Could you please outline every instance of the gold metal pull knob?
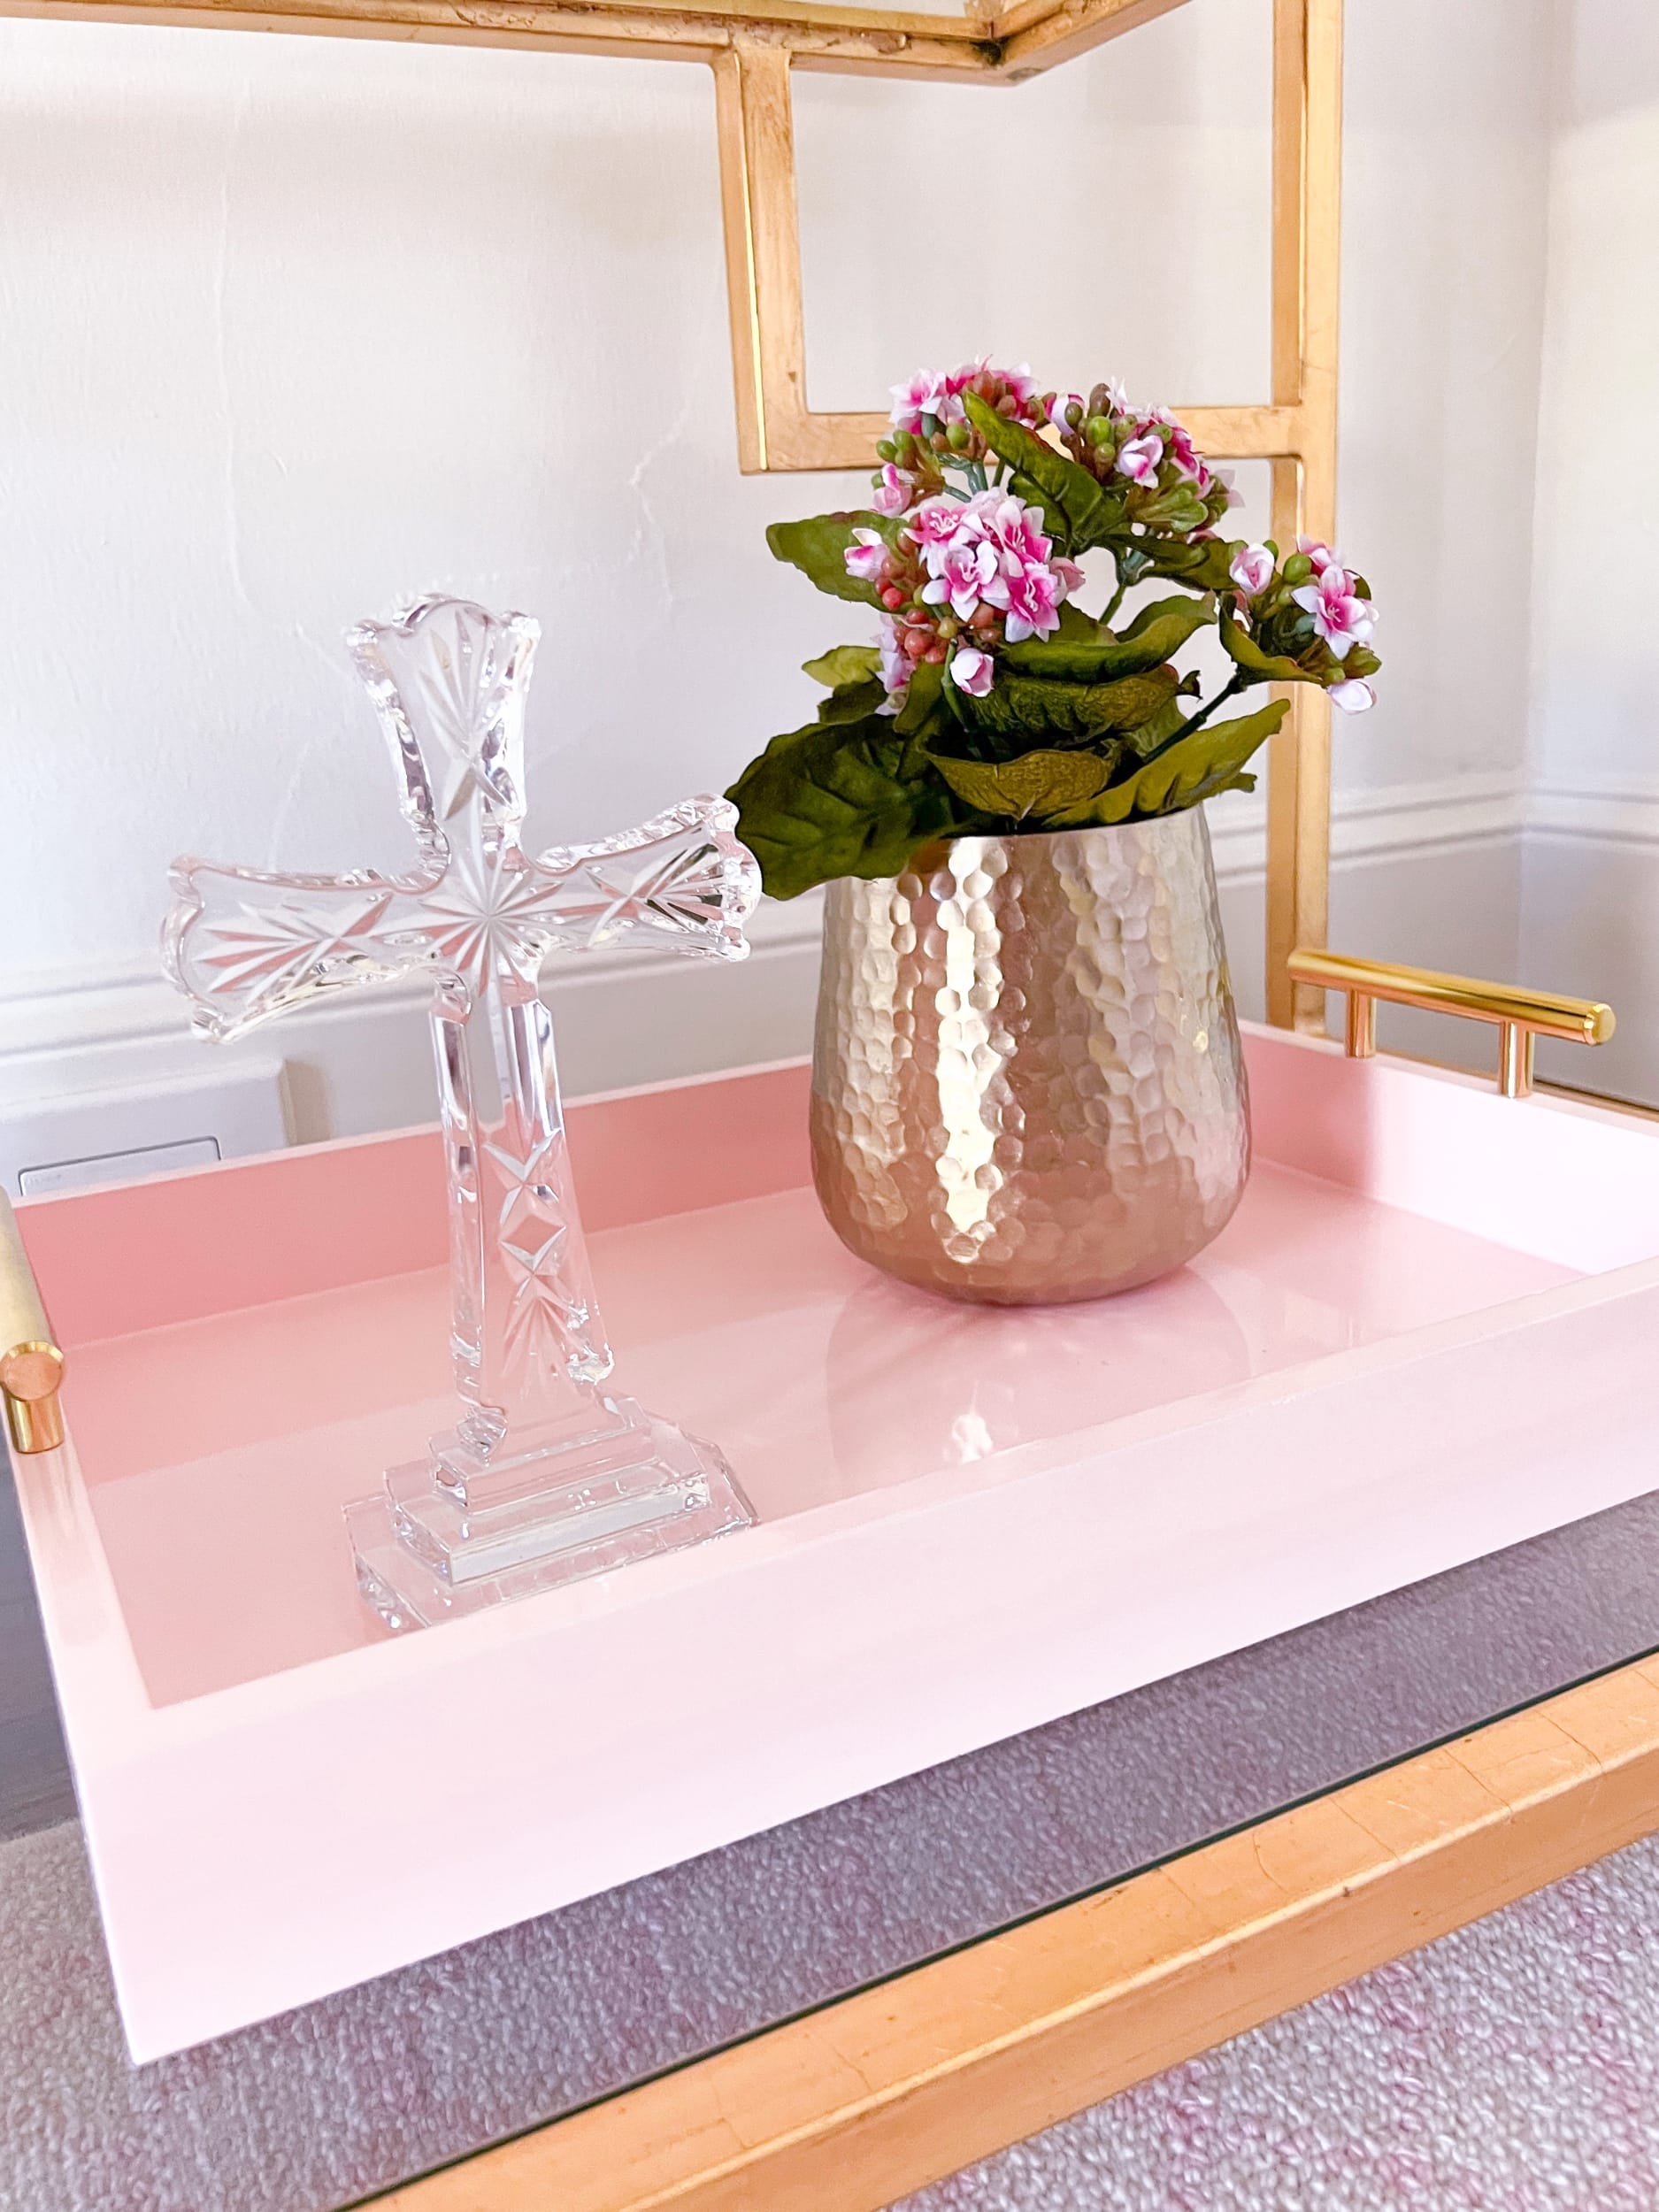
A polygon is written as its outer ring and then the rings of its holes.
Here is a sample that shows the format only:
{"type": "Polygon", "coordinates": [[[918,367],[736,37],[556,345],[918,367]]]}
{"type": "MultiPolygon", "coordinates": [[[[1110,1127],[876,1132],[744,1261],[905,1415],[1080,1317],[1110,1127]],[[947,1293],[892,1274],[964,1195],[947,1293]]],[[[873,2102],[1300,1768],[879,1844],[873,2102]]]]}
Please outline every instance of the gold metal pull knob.
{"type": "Polygon", "coordinates": [[[66,1363],[52,1334],[10,1199],[0,1192],[0,1396],[4,1397],[8,1432],[14,1449],[24,1455],[54,1449],[65,1440],[58,1393],[66,1363]]]}

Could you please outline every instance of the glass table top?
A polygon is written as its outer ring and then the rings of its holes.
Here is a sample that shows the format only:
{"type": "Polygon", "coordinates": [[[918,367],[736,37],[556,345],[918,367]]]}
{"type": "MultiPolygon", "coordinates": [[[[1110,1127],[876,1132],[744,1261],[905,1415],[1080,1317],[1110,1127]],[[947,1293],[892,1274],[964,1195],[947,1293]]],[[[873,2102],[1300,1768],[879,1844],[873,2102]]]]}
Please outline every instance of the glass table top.
{"type": "Polygon", "coordinates": [[[9,1478],[0,1487],[0,2200],[42,2212],[104,2200],[204,2212],[331,2212],[1043,1910],[1659,1647],[1659,1493],[218,2041],[139,2069],[124,2055],[9,1478]]]}

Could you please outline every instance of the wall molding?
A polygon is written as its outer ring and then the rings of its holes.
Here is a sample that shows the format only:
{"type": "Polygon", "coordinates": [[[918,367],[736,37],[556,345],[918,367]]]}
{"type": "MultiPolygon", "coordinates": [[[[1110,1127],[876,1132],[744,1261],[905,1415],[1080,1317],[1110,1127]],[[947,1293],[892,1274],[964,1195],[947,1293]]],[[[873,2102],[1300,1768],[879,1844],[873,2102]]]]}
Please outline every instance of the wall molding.
{"type": "Polygon", "coordinates": [[[1610,841],[1635,847],[1659,846],[1659,780],[1587,780],[1575,785],[1541,784],[1527,793],[1525,829],[1527,836],[1571,841],[1610,841]]]}
{"type": "MultiPolygon", "coordinates": [[[[167,1041],[191,1044],[183,1003],[162,978],[156,956],[145,953],[0,976],[0,1065],[47,1055],[167,1041]]],[[[1452,780],[1340,794],[1333,806],[1333,864],[1398,856],[1512,836],[1531,821],[1523,787],[1510,780],[1489,777],[1452,780]]],[[[1211,809],[1217,877],[1224,885],[1262,878],[1265,863],[1265,801],[1259,792],[1211,809]]],[[[654,981],[685,972],[672,956],[600,951],[549,965],[548,982],[556,995],[654,981]]],[[[751,926],[755,964],[816,945],[821,925],[822,895],[814,893],[784,904],[765,902],[751,926]]],[[[381,986],[370,995],[346,995],[322,1002],[310,1018],[322,1023],[359,1018],[371,1004],[383,1010],[416,1002],[424,987],[419,978],[381,986]]],[[[1659,836],[1659,786],[1645,803],[1659,836]]],[[[1571,826],[1559,806],[1549,826],[1571,826]]]]}
{"type": "MultiPolygon", "coordinates": [[[[139,954],[0,976],[0,1088],[10,1097],[46,1097],[111,1080],[111,1068],[142,1055],[146,1079],[155,1079],[155,1056],[185,1053],[201,1066],[181,1002],[163,979],[155,956],[139,954]]],[[[1530,803],[1520,783],[1501,777],[1463,777],[1340,794],[1332,813],[1332,861],[1338,869],[1511,839],[1527,826],[1573,832],[1595,820],[1588,834],[1611,834],[1616,816],[1626,835],[1638,817],[1659,837],[1659,786],[1645,798],[1548,793],[1530,803]]],[[[622,988],[644,1001],[684,977],[684,965],[671,956],[603,951],[549,968],[549,987],[557,1003],[622,988]]],[[[1211,809],[1210,822],[1220,883],[1247,885],[1264,879],[1268,813],[1263,795],[1256,791],[1211,809]]],[[[821,893],[780,905],[766,902],[752,925],[752,969],[810,959],[821,930],[821,893]]],[[[366,995],[326,1001],[302,1021],[312,1052],[341,1020],[363,1020],[372,1008],[382,1018],[421,998],[421,981],[412,977],[366,995]]],[[[298,1038],[290,1019],[271,1038],[298,1038]]]]}
{"type": "MultiPolygon", "coordinates": [[[[161,973],[158,955],[89,961],[0,977],[0,1064],[50,1053],[160,1041],[180,1041],[194,1047],[187,1005],[161,973]]],[[[606,949],[550,965],[548,980],[551,987],[601,989],[683,972],[685,964],[671,955],[606,949]]],[[[821,894],[813,893],[786,905],[766,901],[750,923],[751,961],[816,941],[821,926],[821,894]]],[[[420,975],[413,975],[324,1000],[300,1018],[330,1023],[361,1017],[366,1010],[411,1006],[424,999],[427,986],[420,975]]],[[[289,1025],[292,1017],[267,1033],[276,1043],[289,1025]]]]}

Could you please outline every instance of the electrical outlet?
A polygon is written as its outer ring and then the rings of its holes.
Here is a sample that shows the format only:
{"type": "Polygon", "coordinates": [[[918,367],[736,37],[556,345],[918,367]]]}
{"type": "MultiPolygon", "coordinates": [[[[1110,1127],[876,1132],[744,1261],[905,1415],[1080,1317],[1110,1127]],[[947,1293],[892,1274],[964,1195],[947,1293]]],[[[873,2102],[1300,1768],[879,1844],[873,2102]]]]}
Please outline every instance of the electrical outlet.
{"type": "Polygon", "coordinates": [[[280,1061],[260,1060],[168,1083],[74,1094],[0,1105],[0,1181],[12,1196],[27,1196],[142,1177],[282,1148],[289,1142],[280,1061]]]}

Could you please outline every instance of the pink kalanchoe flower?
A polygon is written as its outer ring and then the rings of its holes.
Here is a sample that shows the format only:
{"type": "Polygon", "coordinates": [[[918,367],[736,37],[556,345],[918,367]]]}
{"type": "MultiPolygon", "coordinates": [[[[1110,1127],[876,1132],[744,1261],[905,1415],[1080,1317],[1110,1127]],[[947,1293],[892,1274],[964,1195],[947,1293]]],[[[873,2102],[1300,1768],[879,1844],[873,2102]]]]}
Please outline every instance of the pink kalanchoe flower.
{"type": "Polygon", "coordinates": [[[1164,440],[1155,433],[1143,432],[1126,442],[1118,449],[1115,466],[1117,472],[1138,484],[1155,482],[1164,452],[1164,440]]]}
{"type": "Polygon", "coordinates": [[[985,536],[973,537],[964,533],[949,546],[928,548],[928,565],[933,574],[920,595],[926,604],[949,604],[958,620],[969,620],[999,573],[997,549],[985,536]]]}
{"type": "Polygon", "coordinates": [[[968,508],[964,503],[943,494],[923,502],[906,523],[906,534],[923,553],[924,560],[930,564],[935,551],[947,546],[962,532],[968,508]]]}
{"type": "Polygon", "coordinates": [[[1105,389],[1110,411],[1113,417],[1126,416],[1131,411],[1125,389],[1121,380],[1116,378],[1111,378],[1105,380],[1105,389]]]}
{"type": "Polygon", "coordinates": [[[885,614],[880,618],[879,641],[880,680],[889,696],[878,712],[896,713],[902,703],[912,672],[912,664],[899,644],[899,626],[892,616],[885,614]]]}
{"type": "Polygon", "coordinates": [[[949,390],[950,380],[941,372],[918,371],[907,383],[892,387],[891,420],[897,429],[915,434],[921,432],[924,416],[931,417],[939,424],[959,419],[964,411],[956,392],[949,390]]]}
{"type": "Polygon", "coordinates": [[[1329,566],[1341,567],[1340,557],[1333,548],[1325,543],[1304,535],[1299,535],[1297,542],[1299,551],[1310,560],[1316,575],[1320,574],[1329,566]]]}
{"type": "Polygon", "coordinates": [[[1068,596],[1079,589],[1084,582],[1084,572],[1079,565],[1064,557],[1056,557],[1049,563],[1050,570],[1063,587],[1062,596],[1068,596]]]}
{"type": "Polygon", "coordinates": [[[862,527],[854,531],[855,542],[845,549],[844,561],[848,574],[859,580],[879,583],[886,572],[889,558],[889,549],[884,536],[878,531],[862,527]]]}
{"type": "Polygon", "coordinates": [[[1351,714],[1367,711],[1375,703],[1375,694],[1371,686],[1364,680],[1350,678],[1329,687],[1328,695],[1333,704],[1345,712],[1351,714]]]}
{"type": "Polygon", "coordinates": [[[1036,391],[1035,381],[1028,364],[1022,364],[1016,369],[1001,368],[987,362],[982,365],[983,370],[999,381],[1015,397],[1023,416],[1036,391]]]}
{"type": "Polygon", "coordinates": [[[1267,589],[1273,579],[1276,564],[1271,551],[1264,545],[1246,545],[1234,554],[1229,565],[1229,574],[1243,594],[1250,597],[1257,596],[1267,589]]]}
{"type": "Polygon", "coordinates": [[[987,695],[992,687],[995,676],[995,662],[990,655],[974,647],[958,647],[949,664],[948,672],[954,685],[967,695],[978,698],[987,695]]]}
{"type": "Polygon", "coordinates": [[[1194,485],[1201,494],[1207,491],[1213,480],[1209,466],[1194,445],[1189,434],[1184,426],[1171,418],[1166,418],[1168,449],[1179,475],[1194,485]]]}
{"type": "Polygon", "coordinates": [[[903,513],[909,505],[912,488],[910,480],[900,472],[892,463],[885,464],[875,480],[871,503],[875,511],[887,517],[895,517],[903,513]]]}
{"type": "Polygon", "coordinates": [[[1005,555],[1004,569],[1010,562],[1020,566],[1048,562],[1052,542],[1042,532],[1042,510],[1025,506],[1014,496],[992,491],[979,495],[972,503],[982,527],[1005,555]]]}
{"type": "Polygon", "coordinates": [[[1047,637],[1059,626],[1059,608],[1064,595],[1061,580],[1049,568],[1033,565],[1016,574],[1000,576],[985,594],[987,603],[1005,610],[1005,637],[1011,645],[1019,643],[1033,636],[1047,637]]]}
{"type": "Polygon", "coordinates": [[[1299,588],[1291,594],[1295,603],[1312,615],[1316,632],[1339,660],[1345,657],[1353,644],[1369,640],[1374,626],[1373,611],[1369,603],[1354,594],[1349,575],[1333,562],[1320,572],[1316,581],[1299,588]]]}

